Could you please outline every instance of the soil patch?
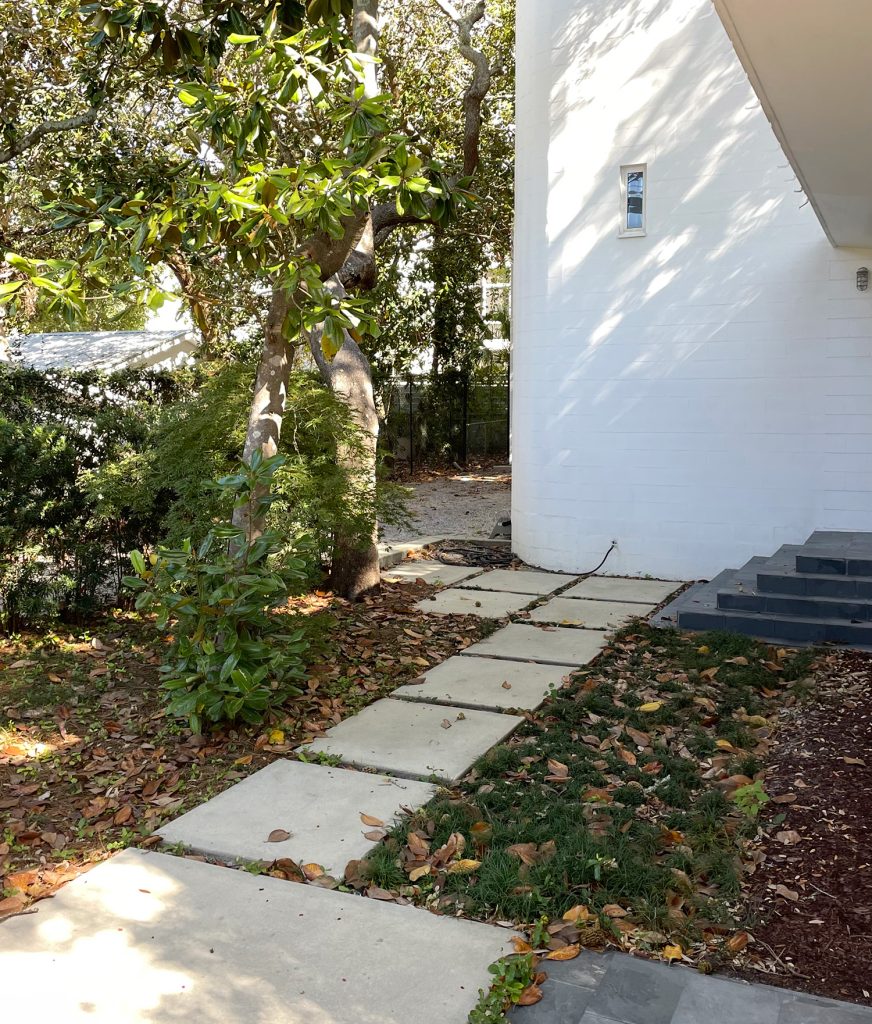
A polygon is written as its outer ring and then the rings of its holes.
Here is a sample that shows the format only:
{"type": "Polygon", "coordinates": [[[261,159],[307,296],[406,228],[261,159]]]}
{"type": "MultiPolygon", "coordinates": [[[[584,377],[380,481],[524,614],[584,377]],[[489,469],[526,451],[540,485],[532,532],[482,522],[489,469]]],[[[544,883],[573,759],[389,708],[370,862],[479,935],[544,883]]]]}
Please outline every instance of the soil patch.
{"type": "Polygon", "coordinates": [[[473,537],[488,538],[499,516],[509,512],[511,504],[511,476],[495,474],[491,468],[484,467],[439,474],[423,474],[407,484],[413,493],[408,505],[410,525],[384,527],[381,532],[383,541],[392,542],[426,536],[473,537]]]}
{"type": "Polygon", "coordinates": [[[786,712],[766,774],[766,790],[773,798],[761,817],[768,826],[760,851],[765,857],[750,883],[750,910],[761,922],[752,928],[756,949],[751,968],[741,973],[758,982],[763,971],[768,983],[872,1005],[872,738],[872,656],[845,651],[824,658],[814,696],[786,712]]]}

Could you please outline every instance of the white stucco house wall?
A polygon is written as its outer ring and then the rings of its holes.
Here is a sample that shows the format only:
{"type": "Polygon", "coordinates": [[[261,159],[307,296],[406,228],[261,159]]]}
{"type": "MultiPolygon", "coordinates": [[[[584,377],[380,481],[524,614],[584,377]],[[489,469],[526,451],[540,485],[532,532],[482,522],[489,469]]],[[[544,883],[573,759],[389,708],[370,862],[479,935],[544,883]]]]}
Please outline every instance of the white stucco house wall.
{"type": "Polygon", "coordinates": [[[518,0],[516,214],[513,286],[513,547],[529,564],[574,571],[592,570],[614,539],[618,543],[604,571],[685,579],[709,576],[787,543],[801,543],[813,529],[872,530],[872,290],[862,291],[865,269],[872,269],[872,136],[867,109],[872,92],[872,4],[858,0],[518,0]]]}

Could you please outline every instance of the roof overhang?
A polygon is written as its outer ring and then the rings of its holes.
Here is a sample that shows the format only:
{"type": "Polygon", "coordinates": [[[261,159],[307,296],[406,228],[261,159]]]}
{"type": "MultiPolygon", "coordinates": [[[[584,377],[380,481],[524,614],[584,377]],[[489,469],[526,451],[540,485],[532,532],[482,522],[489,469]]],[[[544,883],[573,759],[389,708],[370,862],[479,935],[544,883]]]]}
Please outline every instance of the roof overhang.
{"type": "Polygon", "coordinates": [[[872,2],[868,0],[712,0],[778,138],[829,239],[835,246],[872,247],[872,51],[872,2]]]}

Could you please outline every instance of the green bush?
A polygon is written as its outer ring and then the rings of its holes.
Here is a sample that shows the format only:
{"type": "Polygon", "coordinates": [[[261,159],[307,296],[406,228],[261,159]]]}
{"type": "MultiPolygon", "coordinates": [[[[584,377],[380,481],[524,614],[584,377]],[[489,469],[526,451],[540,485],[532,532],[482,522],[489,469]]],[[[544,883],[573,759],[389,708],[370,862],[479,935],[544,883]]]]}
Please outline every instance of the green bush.
{"type": "MultiPolygon", "coordinates": [[[[128,550],[153,546],[159,538],[177,549],[187,537],[196,548],[215,524],[231,517],[233,497],[209,482],[231,472],[241,458],[254,370],[248,363],[227,362],[171,373],[131,371],[108,375],[90,371],[38,371],[16,367],[0,367],[0,627],[10,630],[58,614],[78,617],[120,600],[128,550]]],[[[346,475],[336,461],[337,445],[359,437],[344,405],[311,374],[299,371],[291,376],[280,452],[285,460],[275,471],[269,523],[289,557],[298,558],[306,537],[312,570],[329,560],[335,533],[367,535],[374,513],[387,522],[403,521],[403,491],[389,484],[349,501],[346,475]]]]}
{"type": "MultiPolygon", "coordinates": [[[[164,409],[151,435],[149,446],[101,468],[89,476],[85,484],[95,503],[108,515],[132,508],[138,517],[159,519],[159,535],[176,545],[188,537],[196,546],[216,521],[229,518],[232,497],[214,488],[210,481],[231,471],[242,456],[254,368],[240,362],[201,367],[202,380],[186,398],[164,409]]],[[[404,521],[404,490],[380,481],[376,493],[360,495],[356,504],[350,503],[347,476],[336,460],[339,443],[354,443],[359,434],[345,406],[312,374],[301,370],[290,375],[279,454],[285,456],[273,479],[274,500],[269,513],[269,526],[297,552],[301,537],[309,538],[311,550],[329,562],[334,535],[340,531],[366,539],[374,514],[383,522],[404,521]]]]}
{"type": "Polygon", "coordinates": [[[114,464],[128,452],[144,448],[162,405],[180,398],[186,383],[167,374],[132,371],[109,375],[91,371],[41,371],[0,364],[0,626],[9,630],[57,613],[79,615],[118,595],[126,552],[154,534],[157,524],[152,508],[96,508],[83,483],[98,466],[114,464]]]}
{"type": "MultiPolygon", "coordinates": [[[[229,522],[213,526],[196,548],[186,539],[178,550],[161,547],[149,558],[137,550],[130,557],[137,575],[124,581],[138,592],[136,609],[157,612],[158,627],[170,629],[171,643],[161,670],[170,715],[188,719],[192,731],[200,733],[205,723],[235,722],[260,723],[270,709],[301,693],[295,682],[303,677],[303,655],[308,646],[303,629],[288,632],[270,610],[284,603],[290,594],[307,581],[306,561],[285,556],[280,567],[273,563],[282,546],[280,535],[270,531],[252,540],[229,522]]],[[[249,465],[241,464],[237,472],[218,481],[218,491],[236,507],[252,504],[257,515],[273,502],[271,497],[258,497],[285,463],[281,456],[265,461],[256,452],[249,465]]]]}

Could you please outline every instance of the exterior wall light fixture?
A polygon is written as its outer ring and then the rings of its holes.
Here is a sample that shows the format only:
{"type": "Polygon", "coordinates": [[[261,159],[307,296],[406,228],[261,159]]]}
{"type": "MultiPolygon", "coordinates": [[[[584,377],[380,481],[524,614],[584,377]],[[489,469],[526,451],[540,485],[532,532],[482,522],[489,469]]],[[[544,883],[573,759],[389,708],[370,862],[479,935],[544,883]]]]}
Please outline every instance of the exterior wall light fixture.
{"type": "Polygon", "coordinates": [[[869,270],[867,267],[863,267],[858,269],[856,277],[856,286],[858,290],[862,292],[867,290],[869,286],[869,270]]]}

